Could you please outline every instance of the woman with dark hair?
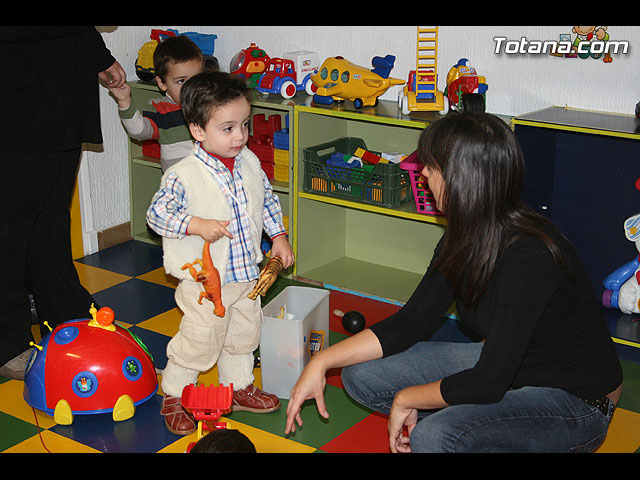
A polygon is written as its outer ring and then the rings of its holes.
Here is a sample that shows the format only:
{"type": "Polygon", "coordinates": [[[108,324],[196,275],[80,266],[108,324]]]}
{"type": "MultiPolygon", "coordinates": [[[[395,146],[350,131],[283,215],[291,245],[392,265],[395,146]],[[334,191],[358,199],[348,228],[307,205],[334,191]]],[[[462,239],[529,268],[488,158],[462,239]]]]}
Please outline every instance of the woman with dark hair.
{"type": "Polygon", "coordinates": [[[512,130],[501,120],[486,113],[464,113],[446,116],[426,129],[419,138],[418,157],[439,209],[447,214],[448,229],[436,247],[431,264],[412,296],[398,313],[314,355],[292,390],[287,412],[286,434],[301,426],[300,408],[305,399],[314,398],[321,416],[328,417],[323,394],[326,371],[341,366],[344,388],[358,403],[389,415],[388,427],[391,452],[574,452],[595,450],[603,441],[621,392],[622,371],[591,283],[575,249],[550,221],[532,211],[521,199],[524,170],[522,153],[512,130]],[[455,301],[461,322],[478,334],[479,342],[446,343],[423,340],[455,301]],[[406,426],[410,436],[401,434],[406,426]]]}

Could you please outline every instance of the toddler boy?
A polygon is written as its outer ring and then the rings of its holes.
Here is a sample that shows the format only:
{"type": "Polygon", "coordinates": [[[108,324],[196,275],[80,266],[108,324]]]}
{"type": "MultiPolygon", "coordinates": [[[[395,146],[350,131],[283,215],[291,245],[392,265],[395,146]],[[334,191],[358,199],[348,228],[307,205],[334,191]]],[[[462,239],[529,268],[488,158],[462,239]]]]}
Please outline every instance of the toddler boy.
{"type": "Polygon", "coordinates": [[[163,237],[164,263],[166,272],[181,280],[175,292],[176,302],[183,314],[180,330],[167,346],[168,363],[163,373],[162,388],[165,394],[162,411],[169,430],[177,434],[189,434],[197,428],[193,418],[181,408],[180,396],[185,385],[196,382],[199,374],[217,364],[220,384],[234,385],[233,409],[264,413],[276,410],[280,405],[278,398],[253,386],[253,353],[259,344],[262,315],[260,296],[253,300],[248,297],[259,276],[259,264],[262,259],[261,238],[263,229],[273,240],[272,255],[281,257],[284,269],[293,264],[294,256],[286,236],[280,204],[255,154],[246,147],[251,108],[248,98],[248,89],[243,80],[221,72],[205,72],[194,76],[183,86],[181,95],[184,117],[196,142],[191,154],[167,170],[147,212],[147,221],[151,228],[163,237]],[[185,265],[203,257],[204,242],[210,243],[208,252],[219,274],[221,287],[220,294],[225,313],[220,317],[213,313],[214,304],[206,300],[199,302],[203,284],[196,281],[185,265]]]}

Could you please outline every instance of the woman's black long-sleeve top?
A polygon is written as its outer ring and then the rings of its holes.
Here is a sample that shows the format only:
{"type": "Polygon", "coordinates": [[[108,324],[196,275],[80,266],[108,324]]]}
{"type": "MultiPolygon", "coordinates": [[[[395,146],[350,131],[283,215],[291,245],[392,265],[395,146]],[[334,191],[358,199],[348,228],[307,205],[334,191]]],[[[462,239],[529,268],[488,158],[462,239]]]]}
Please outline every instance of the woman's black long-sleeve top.
{"type": "MultiPolygon", "coordinates": [[[[460,299],[456,303],[460,319],[485,340],[482,353],[475,367],[444,378],[441,384],[441,393],[448,405],[498,402],[508,389],[526,386],[540,386],[560,388],[583,399],[597,399],[616,389],[622,382],[621,367],[589,278],[576,251],[565,239],[560,241],[572,279],[559,268],[542,242],[536,237],[526,235],[505,250],[498,261],[489,286],[475,310],[468,310],[460,299]]],[[[430,266],[417,288],[405,305],[395,314],[370,327],[380,341],[385,357],[407,349],[430,331],[455,300],[451,286],[438,271],[430,266]]]]}

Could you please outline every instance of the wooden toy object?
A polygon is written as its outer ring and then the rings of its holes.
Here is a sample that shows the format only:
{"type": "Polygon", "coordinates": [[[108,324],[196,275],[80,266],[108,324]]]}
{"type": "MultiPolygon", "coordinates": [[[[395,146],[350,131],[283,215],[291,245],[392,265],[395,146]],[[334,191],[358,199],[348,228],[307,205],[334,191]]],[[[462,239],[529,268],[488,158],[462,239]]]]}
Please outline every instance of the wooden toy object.
{"type": "Polygon", "coordinates": [[[192,263],[188,263],[182,266],[182,270],[189,269],[191,275],[195,281],[203,283],[204,292],[201,292],[198,300],[198,304],[202,304],[202,297],[206,298],[214,304],[214,314],[219,317],[224,317],[226,310],[222,303],[221,294],[221,284],[219,272],[215,267],[212,260],[210,252],[210,242],[205,242],[202,255],[202,259],[195,259],[192,263]],[[197,271],[193,264],[200,264],[201,270],[197,271]]]}
{"type": "Polygon", "coordinates": [[[255,300],[259,294],[264,296],[269,287],[274,283],[283,267],[282,259],[276,256],[269,260],[261,272],[258,280],[254,289],[250,292],[248,296],[251,300],[255,300]]]}

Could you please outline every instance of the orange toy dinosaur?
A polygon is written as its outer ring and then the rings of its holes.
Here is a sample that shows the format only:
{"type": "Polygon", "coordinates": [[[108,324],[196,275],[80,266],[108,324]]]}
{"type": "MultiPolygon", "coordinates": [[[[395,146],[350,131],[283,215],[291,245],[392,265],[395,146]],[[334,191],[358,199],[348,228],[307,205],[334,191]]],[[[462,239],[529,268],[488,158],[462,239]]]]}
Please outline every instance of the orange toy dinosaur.
{"type": "Polygon", "coordinates": [[[202,255],[202,259],[197,259],[190,263],[185,264],[181,267],[182,271],[188,268],[195,281],[203,284],[204,291],[200,293],[198,303],[202,305],[202,297],[206,298],[214,304],[214,314],[219,317],[224,317],[226,310],[222,303],[221,294],[221,283],[219,273],[213,264],[209,248],[211,243],[205,242],[202,255]],[[194,264],[200,265],[201,271],[196,271],[194,264]]]}

